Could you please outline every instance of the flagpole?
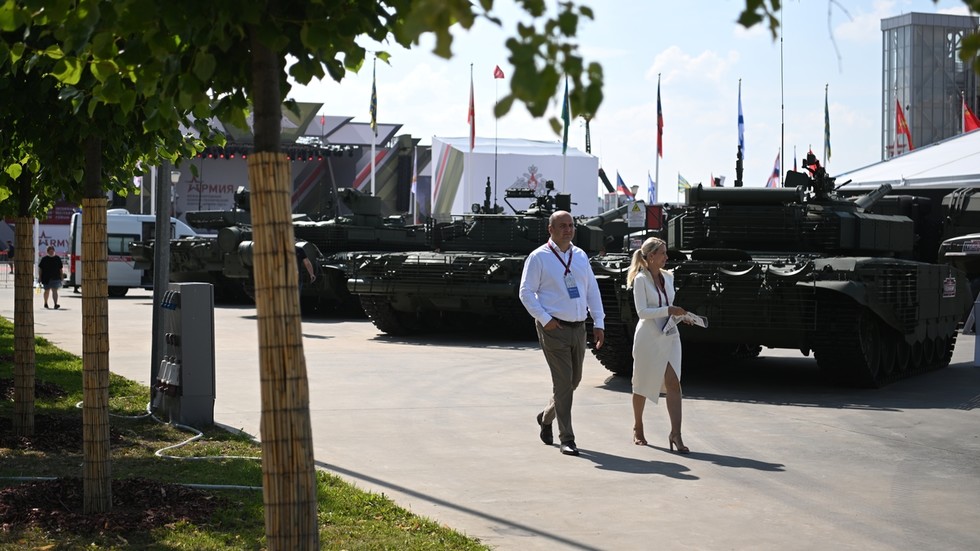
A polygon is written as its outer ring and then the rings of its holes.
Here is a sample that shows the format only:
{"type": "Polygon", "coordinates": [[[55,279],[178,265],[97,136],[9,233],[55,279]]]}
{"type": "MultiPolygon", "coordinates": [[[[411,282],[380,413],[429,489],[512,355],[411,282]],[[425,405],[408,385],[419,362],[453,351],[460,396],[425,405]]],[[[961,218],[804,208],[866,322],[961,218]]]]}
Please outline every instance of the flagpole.
{"type": "Polygon", "coordinates": [[[377,136],[376,103],[376,56],[375,54],[372,70],[372,119],[373,133],[374,137],[371,143],[371,186],[370,191],[372,196],[375,196],[376,188],[375,189],[376,177],[376,148],[377,136]]]}
{"type": "Polygon", "coordinates": [[[961,93],[961,134],[966,132],[966,113],[965,94],[962,90],[961,93]]]}
{"type": "MultiPolygon", "coordinates": [[[[494,205],[497,206],[497,194],[498,172],[498,146],[497,142],[498,138],[498,125],[499,119],[496,114],[495,106],[494,104],[495,137],[494,140],[494,205]]],[[[494,77],[495,87],[495,104],[499,99],[499,93],[496,73],[494,77]]]]}
{"type": "Polygon", "coordinates": [[[779,149],[780,159],[780,174],[783,174],[783,169],[781,152],[784,150],[785,142],[785,111],[784,88],[784,72],[783,39],[784,32],[783,31],[782,4],[780,7],[780,19],[779,23],[780,35],[780,80],[781,102],[781,144],[779,149]]]}
{"type": "MultiPolygon", "coordinates": [[[[662,137],[661,139],[662,127],[661,125],[662,115],[660,104],[660,90],[661,74],[658,72],[658,91],[657,95],[658,109],[658,131],[657,150],[657,154],[655,157],[655,172],[654,185],[659,187],[659,160],[662,156],[661,145],[662,137]]],[[[647,198],[650,200],[651,204],[655,202],[655,197],[653,198],[647,198]]]]}
{"type": "Polygon", "coordinates": [[[466,180],[467,184],[465,188],[464,197],[464,209],[467,204],[470,204],[472,180],[472,161],[475,145],[475,109],[474,96],[473,73],[473,63],[470,64],[471,76],[470,99],[469,107],[470,129],[470,146],[469,155],[466,161],[466,180]]]}

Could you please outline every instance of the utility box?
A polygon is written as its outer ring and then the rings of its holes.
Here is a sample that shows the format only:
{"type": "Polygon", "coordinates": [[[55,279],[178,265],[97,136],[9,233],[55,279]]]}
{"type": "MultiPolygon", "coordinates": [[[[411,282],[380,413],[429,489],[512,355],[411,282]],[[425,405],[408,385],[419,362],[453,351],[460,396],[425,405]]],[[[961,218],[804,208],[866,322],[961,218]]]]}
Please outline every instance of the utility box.
{"type": "Polygon", "coordinates": [[[197,428],[214,424],[215,381],[214,324],[213,285],[205,283],[171,283],[159,306],[163,309],[164,342],[163,357],[154,384],[156,392],[153,402],[154,410],[170,422],[187,425],[197,428]]]}

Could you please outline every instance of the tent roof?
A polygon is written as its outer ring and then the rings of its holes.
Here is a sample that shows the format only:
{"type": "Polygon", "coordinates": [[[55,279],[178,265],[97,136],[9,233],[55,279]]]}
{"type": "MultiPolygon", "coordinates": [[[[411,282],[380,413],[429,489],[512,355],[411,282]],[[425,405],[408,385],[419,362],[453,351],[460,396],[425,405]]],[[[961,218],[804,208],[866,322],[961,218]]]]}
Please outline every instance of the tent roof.
{"type": "Polygon", "coordinates": [[[836,175],[838,184],[851,180],[850,188],[875,187],[888,182],[895,188],[903,186],[958,187],[980,186],[980,130],[962,134],[862,168],[836,175]]]}
{"type": "MultiPolygon", "coordinates": [[[[558,142],[550,142],[513,138],[491,138],[475,137],[475,143],[474,152],[484,154],[490,154],[533,155],[537,156],[548,155],[562,155],[562,144],[558,142]]],[[[455,149],[469,153],[469,137],[455,138],[434,137],[434,139],[448,144],[455,149]]],[[[592,155],[580,151],[569,145],[566,155],[570,157],[592,157],[592,155]]]]}
{"type": "MultiPolygon", "coordinates": [[[[378,132],[376,138],[368,123],[352,123],[353,117],[320,115],[316,114],[323,104],[317,103],[296,103],[297,107],[300,111],[299,115],[284,109],[282,115],[282,143],[287,144],[314,142],[320,140],[324,146],[334,145],[339,146],[370,146],[373,140],[378,147],[388,143],[401,128],[402,124],[391,124],[377,123],[378,132]]],[[[247,121],[250,129],[246,131],[212,117],[208,122],[212,127],[225,134],[229,141],[240,144],[249,144],[253,142],[252,121],[251,115],[247,121]]],[[[195,129],[182,127],[181,132],[197,137],[199,134],[195,129]]]]}

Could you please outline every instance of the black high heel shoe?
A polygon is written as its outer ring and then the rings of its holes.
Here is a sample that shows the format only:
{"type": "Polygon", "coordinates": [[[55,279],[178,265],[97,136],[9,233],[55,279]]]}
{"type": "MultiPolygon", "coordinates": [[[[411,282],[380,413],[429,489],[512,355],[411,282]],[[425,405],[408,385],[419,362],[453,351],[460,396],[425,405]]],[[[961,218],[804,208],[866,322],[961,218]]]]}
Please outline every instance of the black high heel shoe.
{"type": "Polygon", "coordinates": [[[686,454],[690,453],[689,448],[683,444],[680,433],[670,433],[668,437],[670,450],[673,452],[676,444],[677,449],[677,453],[682,454],[686,454]]]}

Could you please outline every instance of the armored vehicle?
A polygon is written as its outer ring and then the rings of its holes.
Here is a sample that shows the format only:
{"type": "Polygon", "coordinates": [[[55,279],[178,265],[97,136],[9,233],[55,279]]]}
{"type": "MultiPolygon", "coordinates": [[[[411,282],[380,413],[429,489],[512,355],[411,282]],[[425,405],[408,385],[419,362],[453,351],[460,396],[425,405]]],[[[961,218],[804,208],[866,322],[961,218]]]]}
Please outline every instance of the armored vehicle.
{"type": "MultiPolygon", "coordinates": [[[[185,213],[186,224],[206,232],[193,237],[187,237],[170,240],[170,282],[198,282],[211,283],[214,287],[214,301],[221,303],[238,303],[249,300],[240,281],[224,276],[224,254],[219,246],[218,239],[223,230],[235,232],[250,231],[249,192],[243,187],[239,187],[234,196],[234,208],[223,211],[192,211],[185,213]]],[[[137,268],[148,270],[151,274],[154,257],[154,241],[132,242],[129,247],[137,268]]]]}
{"type": "MultiPolygon", "coordinates": [[[[348,211],[329,220],[315,221],[298,218],[294,219],[293,224],[295,238],[313,264],[317,278],[314,282],[304,282],[301,293],[301,299],[306,310],[339,307],[346,311],[360,311],[360,305],[347,289],[347,280],[351,273],[351,258],[356,254],[365,252],[418,250],[430,248],[424,225],[409,224],[402,216],[381,216],[381,198],[364,194],[352,188],[338,190],[337,196],[348,211]]],[[[250,228],[230,227],[218,232],[218,245],[224,255],[224,276],[240,281],[249,293],[254,293],[252,253],[253,245],[250,228]]]]}
{"type": "MultiPolygon", "coordinates": [[[[753,356],[763,347],[795,349],[814,354],[819,368],[837,382],[860,386],[878,386],[921,372],[944,367],[949,363],[956,338],[956,328],[973,302],[965,275],[948,265],[908,260],[915,255],[913,221],[906,216],[871,214],[866,211],[889,191],[888,185],[850,201],[835,193],[835,183],[811,154],[804,165],[813,175],[789,171],[783,188],[696,188],[689,191],[688,204],[670,210],[666,232],[676,291],[676,304],[709,319],[707,328],[681,326],[686,361],[697,352],[710,350],[727,358],[753,356]]],[[[593,267],[599,278],[607,315],[605,346],[593,352],[602,364],[615,373],[627,375],[632,369],[631,347],[636,321],[631,292],[625,288],[628,254],[594,258],[593,267]]]]}
{"type": "MultiPolygon", "coordinates": [[[[549,216],[557,210],[571,211],[571,197],[566,194],[551,195],[553,183],[548,181],[544,195],[538,196],[528,190],[507,190],[507,199],[532,198],[532,204],[525,210],[513,209],[515,214],[504,214],[489,204],[489,183],[486,200],[479,213],[458,217],[449,222],[429,224],[433,250],[369,255],[360,255],[347,285],[351,292],[358,295],[365,312],[379,330],[392,335],[404,335],[432,329],[492,324],[513,335],[524,336],[533,335],[533,321],[518,298],[520,278],[527,255],[550,238],[547,229],[549,216]]],[[[625,206],[589,219],[578,219],[575,243],[589,253],[599,253],[610,243],[620,243],[622,239],[607,240],[606,226],[612,232],[626,233],[621,219],[626,210],[625,206]]]]}

